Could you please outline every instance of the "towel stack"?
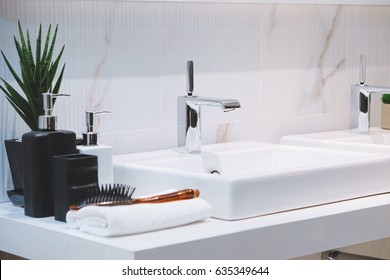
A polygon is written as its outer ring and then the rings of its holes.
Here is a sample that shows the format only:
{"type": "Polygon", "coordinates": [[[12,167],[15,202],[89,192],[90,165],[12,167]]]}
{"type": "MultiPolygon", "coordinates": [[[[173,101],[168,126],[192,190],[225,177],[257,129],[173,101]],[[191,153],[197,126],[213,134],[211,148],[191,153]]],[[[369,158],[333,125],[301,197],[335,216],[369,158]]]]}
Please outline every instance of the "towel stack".
{"type": "Polygon", "coordinates": [[[76,211],[72,210],[68,211],[66,218],[66,222],[70,228],[78,229],[81,231],[100,236],[116,236],[133,234],[157,230],[184,225],[209,218],[211,214],[212,205],[200,198],[191,199],[164,203],[146,204],[140,204],[108,207],[100,206],[88,206],[76,211]]]}

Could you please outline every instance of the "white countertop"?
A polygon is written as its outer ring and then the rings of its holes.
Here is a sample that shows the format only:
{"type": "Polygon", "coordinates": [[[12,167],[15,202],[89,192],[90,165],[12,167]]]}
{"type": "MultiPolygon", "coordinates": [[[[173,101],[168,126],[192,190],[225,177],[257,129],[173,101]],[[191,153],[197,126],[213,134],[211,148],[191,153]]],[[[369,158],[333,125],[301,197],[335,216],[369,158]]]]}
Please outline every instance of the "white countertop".
{"type": "Polygon", "coordinates": [[[377,239],[390,237],[390,193],[374,196],[314,207],[237,221],[227,221],[212,219],[180,227],[140,234],[118,237],[103,238],[68,229],[65,223],[55,221],[53,217],[45,218],[35,218],[25,217],[23,209],[14,207],[11,203],[0,203],[0,250],[31,259],[287,259],[377,239]]]}

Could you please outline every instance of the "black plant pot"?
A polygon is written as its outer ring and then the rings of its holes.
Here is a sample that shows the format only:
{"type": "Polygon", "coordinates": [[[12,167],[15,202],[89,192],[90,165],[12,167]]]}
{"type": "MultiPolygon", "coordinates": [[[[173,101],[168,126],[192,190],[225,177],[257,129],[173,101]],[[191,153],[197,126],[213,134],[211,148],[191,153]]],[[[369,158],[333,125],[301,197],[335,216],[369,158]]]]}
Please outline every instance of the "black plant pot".
{"type": "Polygon", "coordinates": [[[17,139],[4,140],[11,173],[14,186],[14,190],[11,190],[7,192],[10,199],[15,205],[20,206],[24,206],[23,192],[24,186],[23,158],[23,148],[21,140],[17,139]]]}

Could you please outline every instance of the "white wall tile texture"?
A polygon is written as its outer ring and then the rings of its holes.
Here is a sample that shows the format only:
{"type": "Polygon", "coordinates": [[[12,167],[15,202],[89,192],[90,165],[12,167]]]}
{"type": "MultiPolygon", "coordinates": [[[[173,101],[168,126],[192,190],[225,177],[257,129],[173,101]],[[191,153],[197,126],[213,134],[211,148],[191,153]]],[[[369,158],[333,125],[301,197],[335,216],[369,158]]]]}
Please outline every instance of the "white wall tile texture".
{"type": "MultiPolygon", "coordinates": [[[[65,44],[65,52],[62,61],[67,63],[61,92],[72,94],[71,98],[58,100],[55,110],[60,128],[72,130],[80,135],[84,130],[84,110],[110,110],[112,115],[101,117],[98,125],[102,144],[112,145],[115,154],[171,148],[176,147],[176,97],[186,93],[186,60],[193,60],[195,67],[195,91],[196,95],[236,98],[241,102],[242,108],[226,114],[215,108],[203,108],[203,144],[239,140],[252,140],[277,143],[282,135],[349,128],[349,86],[358,82],[359,57],[363,53],[367,55],[367,83],[390,86],[390,6],[296,5],[256,4],[169,3],[148,2],[37,0],[1,0],[0,5],[0,48],[14,65],[18,63],[12,37],[17,34],[17,19],[35,37],[41,22],[45,31],[49,24],[59,24],[57,51],[65,44]]],[[[3,143],[4,139],[17,138],[29,130],[0,93],[0,188],[4,189],[0,196],[0,201],[6,200],[5,190],[12,187],[3,143]]],[[[14,81],[0,57],[0,76],[9,81],[14,81]]]]}

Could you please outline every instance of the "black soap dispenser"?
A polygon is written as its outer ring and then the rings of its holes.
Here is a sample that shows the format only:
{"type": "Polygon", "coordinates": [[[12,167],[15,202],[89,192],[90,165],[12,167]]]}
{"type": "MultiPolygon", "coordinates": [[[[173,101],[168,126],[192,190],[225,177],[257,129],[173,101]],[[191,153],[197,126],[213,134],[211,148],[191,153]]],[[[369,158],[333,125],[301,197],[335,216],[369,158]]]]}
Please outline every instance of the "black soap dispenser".
{"type": "Polygon", "coordinates": [[[52,176],[53,170],[53,156],[60,155],[73,154],[77,152],[76,147],[76,136],[74,132],[62,130],[56,130],[57,124],[57,117],[51,115],[53,107],[53,100],[60,96],[69,96],[64,94],[43,93],[43,99],[44,115],[39,116],[39,130],[27,133],[22,136],[24,167],[24,200],[25,215],[33,217],[46,217],[54,215],[54,189],[52,176]]]}

